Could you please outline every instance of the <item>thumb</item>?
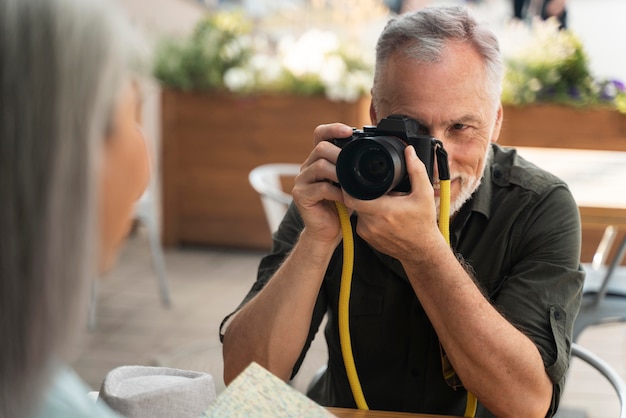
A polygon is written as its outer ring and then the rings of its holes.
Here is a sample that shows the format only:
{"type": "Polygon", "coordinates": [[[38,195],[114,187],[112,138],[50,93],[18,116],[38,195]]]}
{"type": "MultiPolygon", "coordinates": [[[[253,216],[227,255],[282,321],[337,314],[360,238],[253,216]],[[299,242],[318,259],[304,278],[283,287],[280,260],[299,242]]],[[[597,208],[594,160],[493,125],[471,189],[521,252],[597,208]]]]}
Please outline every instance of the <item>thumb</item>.
{"type": "Polygon", "coordinates": [[[424,162],[417,156],[415,148],[410,145],[405,148],[405,156],[407,172],[410,180],[412,193],[419,189],[420,190],[432,190],[432,185],[430,182],[424,162]]]}

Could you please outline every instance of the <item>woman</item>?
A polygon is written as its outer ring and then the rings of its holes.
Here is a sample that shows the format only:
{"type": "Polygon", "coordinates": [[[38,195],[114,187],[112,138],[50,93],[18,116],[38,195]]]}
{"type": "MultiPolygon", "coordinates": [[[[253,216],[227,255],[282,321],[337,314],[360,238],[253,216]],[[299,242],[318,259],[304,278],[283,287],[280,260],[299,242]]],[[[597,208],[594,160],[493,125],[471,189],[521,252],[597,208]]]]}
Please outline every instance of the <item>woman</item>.
{"type": "Polygon", "coordinates": [[[133,73],[137,55],[131,27],[107,1],[85,0],[0,0],[0,336],[0,417],[112,417],[116,414],[86,398],[89,388],[66,366],[80,328],[85,326],[89,280],[112,265],[118,248],[128,231],[133,205],[148,183],[148,161],[145,143],[137,124],[139,100],[133,73]]]}

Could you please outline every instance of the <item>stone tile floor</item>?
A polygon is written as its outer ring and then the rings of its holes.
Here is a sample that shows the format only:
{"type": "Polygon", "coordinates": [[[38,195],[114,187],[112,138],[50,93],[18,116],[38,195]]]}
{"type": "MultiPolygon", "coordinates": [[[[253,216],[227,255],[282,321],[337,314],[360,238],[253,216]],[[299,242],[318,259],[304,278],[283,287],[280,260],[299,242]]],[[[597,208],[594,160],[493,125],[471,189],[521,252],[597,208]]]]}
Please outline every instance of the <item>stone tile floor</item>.
{"type": "MultiPolygon", "coordinates": [[[[217,329],[224,316],[236,308],[255,279],[257,265],[263,254],[259,252],[198,248],[187,248],[165,251],[165,259],[173,306],[165,309],[161,304],[156,277],[153,272],[147,238],[141,229],[127,243],[114,270],[98,280],[98,291],[95,330],[85,330],[79,351],[73,365],[84,380],[94,389],[98,389],[107,371],[121,365],[135,364],[144,365],[159,365],[210,372],[215,379],[218,392],[223,390],[221,346],[217,329]]],[[[296,387],[304,389],[311,376],[326,361],[323,340],[315,342],[310,355],[294,383],[296,387]]]]}
{"type": "MultiPolygon", "coordinates": [[[[159,365],[210,372],[215,379],[218,392],[223,391],[221,346],[218,336],[218,327],[222,318],[237,306],[254,280],[257,264],[263,253],[255,252],[200,248],[181,248],[166,251],[166,264],[172,299],[172,308],[164,309],[160,302],[156,279],[153,273],[147,238],[140,228],[126,245],[114,270],[99,280],[96,330],[85,331],[83,341],[73,365],[90,386],[97,390],[106,373],[117,366],[130,364],[159,365]]],[[[589,418],[607,418],[617,416],[619,404],[609,384],[593,370],[575,358],[562,405],[569,410],[585,411],[589,418]]],[[[622,376],[626,377],[625,349],[626,337],[626,324],[600,326],[586,330],[578,342],[594,351],[611,364],[622,376]]],[[[301,372],[294,381],[295,388],[303,390],[319,366],[325,362],[326,354],[322,338],[317,338],[301,372]]]]}

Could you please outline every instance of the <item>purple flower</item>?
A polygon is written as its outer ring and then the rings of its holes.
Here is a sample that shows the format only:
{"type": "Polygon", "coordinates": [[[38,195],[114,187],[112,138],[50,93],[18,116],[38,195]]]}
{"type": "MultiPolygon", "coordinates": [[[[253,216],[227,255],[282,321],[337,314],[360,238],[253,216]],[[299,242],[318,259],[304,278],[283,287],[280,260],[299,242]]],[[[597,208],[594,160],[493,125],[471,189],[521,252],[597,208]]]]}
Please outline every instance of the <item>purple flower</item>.
{"type": "Polygon", "coordinates": [[[610,81],[615,87],[618,91],[623,92],[626,90],[626,86],[625,85],[622,81],[613,79],[615,80],[613,80],[610,81]]]}
{"type": "Polygon", "coordinates": [[[619,93],[625,91],[625,84],[618,80],[609,80],[600,84],[600,99],[603,100],[610,101],[614,100],[619,93]]]}
{"type": "Polygon", "coordinates": [[[581,93],[579,88],[575,86],[573,86],[568,88],[568,92],[567,93],[571,98],[576,99],[580,99],[581,97],[581,93]]]}

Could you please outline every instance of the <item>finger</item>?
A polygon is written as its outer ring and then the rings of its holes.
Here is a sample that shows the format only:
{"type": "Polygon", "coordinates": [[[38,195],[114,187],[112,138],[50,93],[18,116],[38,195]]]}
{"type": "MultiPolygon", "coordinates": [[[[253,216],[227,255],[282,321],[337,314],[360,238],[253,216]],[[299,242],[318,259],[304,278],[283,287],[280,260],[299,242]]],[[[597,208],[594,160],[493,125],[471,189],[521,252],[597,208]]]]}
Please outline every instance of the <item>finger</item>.
{"type": "Polygon", "coordinates": [[[425,165],[421,159],[417,156],[415,148],[412,146],[407,146],[405,149],[405,158],[407,166],[407,173],[408,173],[411,185],[411,195],[425,190],[430,194],[432,194],[432,186],[425,165]]]}
{"type": "Polygon", "coordinates": [[[303,168],[310,166],[314,164],[319,160],[325,160],[333,164],[333,171],[335,170],[334,165],[341,150],[340,148],[327,141],[322,141],[316,145],[303,164],[303,168]]]}
{"type": "Polygon", "coordinates": [[[296,184],[292,192],[295,201],[300,205],[306,207],[310,207],[324,201],[334,201],[343,202],[343,196],[340,188],[328,182],[317,182],[313,183],[308,183],[296,184]]]}
{"type": "Polygon", "coordinates": [[[340,123],[333,123],[331,124],[326,124],[317,126],[314,131],[314,143],[317,144],[322,141],[327,141],[336,138],[346,138],[351,136],[353,132],[352,128],[347,125],[340,123]]]}
{"type": "Polygon", "coordinates": [[[296,181],[307,183],[309,184],[322,181],[338,183],[338,178],[337,178],[335,162],[336,158],[336,153],[333,157],[322,158],[324,157],[317,158],[311,155],[312,160],[310,163],[306,164],[304,169],[300,173],[296,181]]]}

